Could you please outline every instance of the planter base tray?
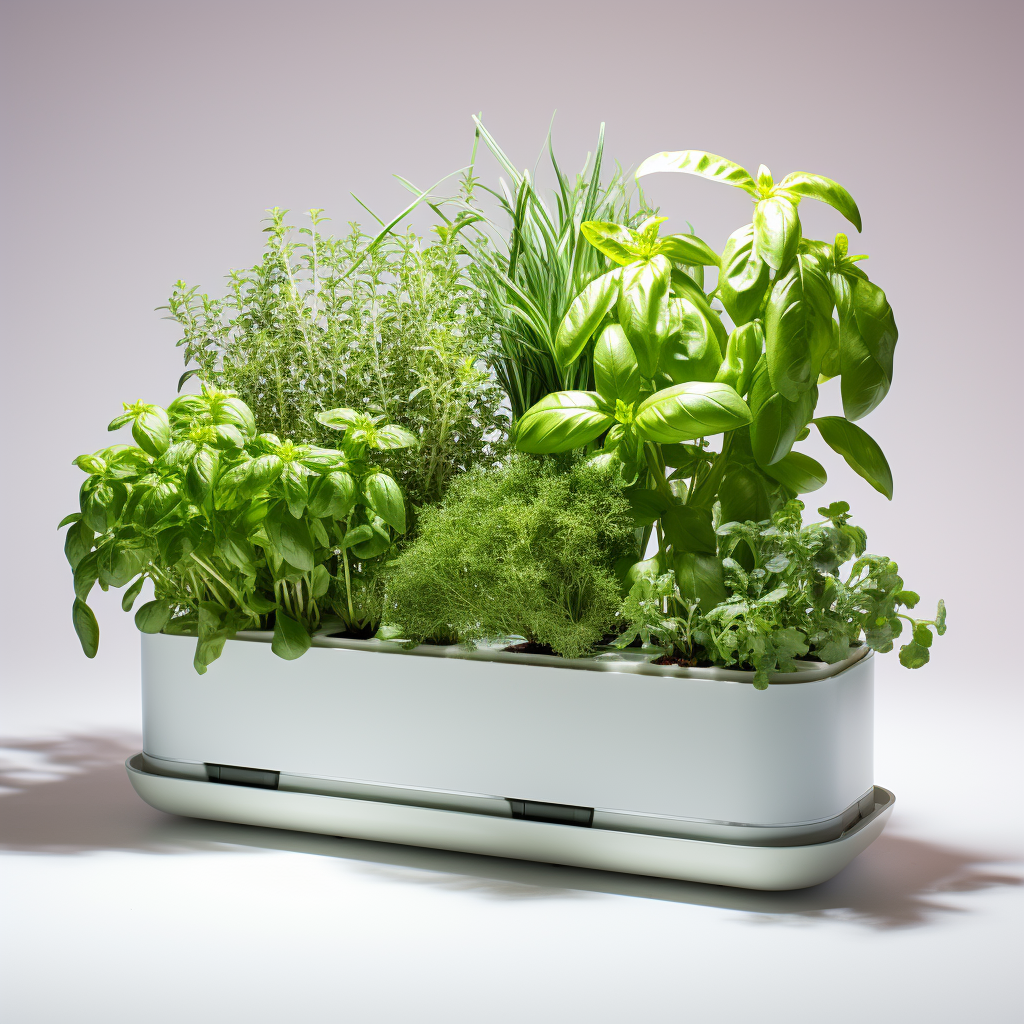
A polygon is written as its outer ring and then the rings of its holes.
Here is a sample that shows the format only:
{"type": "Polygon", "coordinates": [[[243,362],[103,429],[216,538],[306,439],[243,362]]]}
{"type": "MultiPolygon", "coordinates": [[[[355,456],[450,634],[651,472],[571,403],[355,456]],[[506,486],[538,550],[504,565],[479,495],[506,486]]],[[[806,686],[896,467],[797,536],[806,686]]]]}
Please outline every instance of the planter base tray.
{"type": "Polygon", "coordinates": [[[803,846],[751,846],[574,826],[368,800],[260,788],[154,774],[145,770],[141,753],[126,760],[127,775],[139,796],[156,809],[179,815],[407,845],[764,890],[784,890],[810,887],[833,877],[881,834],[896,801],[892,792],[874,787],[874,809],[835,840],[803,846]]]}

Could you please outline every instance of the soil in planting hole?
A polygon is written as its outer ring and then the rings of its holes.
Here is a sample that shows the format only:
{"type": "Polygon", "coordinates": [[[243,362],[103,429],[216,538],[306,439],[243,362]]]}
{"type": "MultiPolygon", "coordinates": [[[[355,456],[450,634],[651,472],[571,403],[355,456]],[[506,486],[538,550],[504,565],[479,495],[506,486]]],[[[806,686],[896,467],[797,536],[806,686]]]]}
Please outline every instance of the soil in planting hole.
{"type": "Polygon", "coordinates": [[[502,649],[503,652],[523,654],[556,656],[560,656],[549,646],[529,641],[524,641],[519,643],[510,645],[502,649]]]}

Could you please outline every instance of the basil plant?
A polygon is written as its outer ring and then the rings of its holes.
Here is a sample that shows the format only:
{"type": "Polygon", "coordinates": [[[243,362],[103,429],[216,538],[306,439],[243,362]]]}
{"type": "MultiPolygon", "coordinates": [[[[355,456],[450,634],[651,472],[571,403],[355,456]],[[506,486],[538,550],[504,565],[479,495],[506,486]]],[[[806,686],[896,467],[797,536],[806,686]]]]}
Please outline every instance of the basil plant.
{"type": "Polygon", "coordinates": [[[99,628],[87,601],[92,588],[126,587],[122,607],[131,610],[148,579],[155,595],[135,612],[139,630],[197,635],[194,666],[200,674],[220,655],[225,641],[242,629],[274,629],[273,652],[289,660],[303,654],[329,614],[341,620],[336,627],[356,635],[371,635],[380,623],[374,600],[373,567],[406,529],[404,499],[396,481],[373,465],[373,451],[411,446],[416,440],[403,429],[344,408],[321,414],[323,423],[345,433],[337,450],[297,444],[257,432],[252,412],[234,393],[204,386],[202,394],[179,396],[166,409],[138,401],[111,422],[110,431],[130,425],[135,445],[117,444],[74,460],[88,475],[80,491],[80,511],[65,518],[60,526],[69,525],[64,549],[74,572],[73,622],[85,652],[91,658],[98,650],[99,628]]]}
{"type": "MultiPolygon", "coordinates": [[[[892,473],[877,443],[856,423],[880,403],[890,387],[897,326],[883,290],[869,281],[841,233],[831,244],[802,237],[798,207],[805,196],[830,204],[860,230],[861,216],[850,194],[836,182],[818,175],[795,172],[776,184],[763,165],[755,178],[739,165],[705,152],[688,151],[655,155],[639,166],[637,177],[658,171],[686,172],[739,187],[753,198],[752,220],[731,235],[721,255],[694,234],[659,235],[663,217],[651,217],[635,231],[620,223],[583,222],[582,236],[617,265],[576,296],[556,335],[556,356],[564,369],[589,360],[594,389],[551,393],[532,406],[515,425],[515,444],[525,452],[554,453],[583,448],[595,451],[594,458],[614,464],[629,484],[636,523],[645,528],[644,547],[653,526],[659,539],[655,564],[640,562],[626,576],[633,580],[645,569],[674,572],[682,601],[709,609],[726,596],[716,527],[727,522],[762,522],[787,501],[824,485],[827,472],[815,459],[793,448],[813,427],[852,468],[888,498],[892,497],[892,473]],[[814,417],[820,383],[839,377],[845,416],[814,417]],[[713,287],[705,291],[705,269],[718,271],[713,287]],[[708,438],[720,438],[715,451],[708,438]]],[[[749,552],[732,552],[741,563],[749,552]]]]}

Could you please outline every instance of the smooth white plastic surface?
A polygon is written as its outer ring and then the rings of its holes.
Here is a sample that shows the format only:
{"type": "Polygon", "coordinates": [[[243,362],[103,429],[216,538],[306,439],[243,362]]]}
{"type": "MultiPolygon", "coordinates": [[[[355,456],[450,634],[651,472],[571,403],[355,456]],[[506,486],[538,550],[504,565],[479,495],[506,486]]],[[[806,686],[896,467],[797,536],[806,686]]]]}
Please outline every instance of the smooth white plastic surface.
{"type": "Polygon", "coordinates": [[[870,653],[841,664],[778,677],[766,691],[754,690],[748,673],[537,659],[524,665],[515,656],[469,657],[461,649],[421,648],[405,653],[378,642],[320,641],[299,660],[287,662],[275,657],[265,641],[229,640],[220,659],[201,677],[191,667],[195,641],[184,636],[142,635],[144,752],[151,757],[198,766],[205,762],[259,768],[313,778],[461,795],[490,801],[510,798],[593,807],[602,813],[655,817],[727,827],[797,829],[838,819],[872,792],[873,665],[870,653]]]}
{"type": "Polygon", "coordinates": [[[779,890],[809,887],[831,878],[880,835],[896,798],[880,786],[873,789],[873,810],[837,840],[812,845],[776,847],[739,845],[553,824],[399,804],[241,786],[157,775],[144,771],[142,754],[125,761],[129,777],[138,794],[154,808],[175,814],[378,841],[435,848],[756,889],[779,890]]]}

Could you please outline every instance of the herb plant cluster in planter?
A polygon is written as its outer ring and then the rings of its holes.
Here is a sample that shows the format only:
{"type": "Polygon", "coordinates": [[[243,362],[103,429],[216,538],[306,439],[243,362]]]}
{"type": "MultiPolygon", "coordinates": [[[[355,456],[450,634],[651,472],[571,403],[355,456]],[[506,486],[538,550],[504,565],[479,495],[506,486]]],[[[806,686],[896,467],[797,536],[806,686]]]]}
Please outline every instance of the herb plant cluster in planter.
{"type": "Polygon", "coordinates": [[[891,388],[897,329],[885,292],[868,278],[843,233],[830,242],[804,238],[798,208],[804,198],[825,202],[860,231],[860,213],[848,191],[830,178],[800,172],[775,180],[703,151],[660,153],[642,162],[636,176],[679,171],[737,187],[753,201],[751,219],[728,238],[721,253],[694,233],[663,233],[665,220],[620,171],[603,180],[603,132],[593,161],[573,181],[548,149],[557,187],[548,199],[529,173],[519,172],[478,120],[472,162],[455,197],[416,193],[438,216],[432,242],[399,230],[400,215],[371,237],[354,224],[341,238],[327,235],[320,209],[296,235],[282,210],[270,210],[265,257],[250,271],[232,272],[226,297],[216,299],[178,281],[167,308],[182,330],[187,369],[179,383],[200,387],[163,407],[136,402],[110,424],[111,431],[130,426],[135,445],[117,444],[75,461],[88,474],[65,541],[75,587],[73,621],[87,655],[96,655],[99,629],[87,601],[93,586],[125,588],[125,611],[153,589],[134,614],[140,630],[196,635],[195,668],[203,673],[239,631],[272,630],[274,653],[292,659],[304,653],[316,635],[489,645],[576,658],[627,650],[658,663],[751,670],[758,688],[804,659],[841,663],[859,643],[883,653],[905,634],[899,660],[913,669],[926,663],[934,634],[946,629],[943,605],[932,620],[910,615],[918,602],[888,558],[870,554],[843,501],[818,510],[822,520],[804,523],[801,496],[825,485],[826,469],[797,446],[814,431],[876,490],[892,498],[893,477],[878,443],[859,425],[891,388]],[[479,142],[498,160],[505,180],[492,190],[476,171],[479,142]],[[816,416],[820,388],[838,388],[844,416],[816,416]]]}

